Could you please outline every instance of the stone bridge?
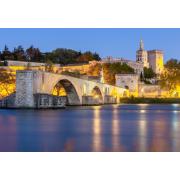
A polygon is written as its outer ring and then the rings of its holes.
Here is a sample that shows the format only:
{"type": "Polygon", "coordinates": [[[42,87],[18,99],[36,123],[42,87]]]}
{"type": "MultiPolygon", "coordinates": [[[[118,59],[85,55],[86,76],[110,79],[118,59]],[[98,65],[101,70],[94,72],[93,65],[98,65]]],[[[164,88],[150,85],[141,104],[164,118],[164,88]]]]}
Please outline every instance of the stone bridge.
{"type": "Polygon", "coordinates": [[[16,76],[16,94],[15,103],[17,107],[34,107],[34,95],[39,94],[45,94],[52,95],[55,86],[59,83],[62,85],[66,92],[67,100],[67,104],[72,105],[82,105],[101,104],[118,103],[120,102],[120,98],[128,95],[128,90],[119,87],[106,84],[86,79],[78,78],[70,76],[46,72],[42,71],[28,70],[20,70],[22,71],[17,71],[16,76]]]}

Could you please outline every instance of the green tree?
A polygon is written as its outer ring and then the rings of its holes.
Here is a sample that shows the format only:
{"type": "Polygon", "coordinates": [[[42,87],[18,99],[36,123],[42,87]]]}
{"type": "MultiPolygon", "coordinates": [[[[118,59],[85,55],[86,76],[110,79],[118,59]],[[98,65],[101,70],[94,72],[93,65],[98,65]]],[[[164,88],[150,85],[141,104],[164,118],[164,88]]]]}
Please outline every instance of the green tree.
{"type": "Polygon", "coordinates": [[[104,80],[104,82],[108,84],[114,85],[115,83],[115,75],[111,72],[110,67],[111,69],[111,63],[103,63],[102,65],[104,80]]]}
{"type": "Polygon", "coordinates": [[[76,71],[71,72],[69,71],[63,71],[61,74],[75,77],[79,78],[81,76],[80,72],[76,70],[76,71]]]}
{"type": "Polygon", "coordinates": [[[14,60],[21,61],[40,62],[46,62],[47,59],[51,60],[53,63],[65,65],[69,64],[86,63],[93,60],[100,61],[101,59],[98,53],[94,53],[90,51],[87,51],[83,53],[79,51],[77,51],[70,49],[62,48],[58,48],[50,52],[47,52],[43,53],[38,49],[40,48],[35,48],[32,46],[31,46],[25,50],[24,49],[20,44],[17,48],[16,46],[13,51],[10,51],[6,45],[5,45],[4,49],[1,53],[0,51],[0,60],[14,60]]]}
{"type": "Polygon", "coordinates": [[[90,76],[100,76],[101,71],[102,67],[100,63],[96,63],[91,65],[90,64],[89,70],[87,74],[90,76]]]}
{"type": "Polygon", "coordinates": [[[40,48],[35,48],[32,46],[31,46],[27,49],[26,50],[26,58],[28,61],[37,62],[41,62],[43,60],[43,56],[39,49],[40,48]]]}
{"type": "Polygon", "coordinates": [[[153,68],[150,68],[144,67],[144,79],[146,80],[147,79],[151,79],[155,77],[156,75],[152,69],[153,68]]]}
{"type": "Polygon", "coordinates": [[[101,59],[101,58],[98,53],[94,52],[96,53],[93,53],[93,59],[97,61],[100,61],[101,59]]]}
{"type": "Polygon", "coordinates": [[[134,69],[130,67],[130,66],[125,63],[122,63],[119,62],[115,63],[104,63],[103,66],[103,72],[105,83],[113,85],[115,85],[115,75],[118,74],[130,74],[128,73],[132,74],[134,73],[134,69]]]}
{"type": "Polygon", "coordinates": [[[68,64],[86,63],[88,63],[90,61],[95,60],[99,61],[101,59],[99,55],[97,53],[93,53],[89,51],[83,53],[79,51],[77,51],[70,49],[61,48],[57,48],[57,49],[51,52],[49,52],[45,53],[45,59],[49,59],[53,62],[59,64],[67,65],[68,64]]]}
{"type": "Polygon", "coordinates": [[[140,80],[143,81],[144,79],[143,73],[141,72],[140,76],[140,80]]]}
{"type": "Polygon", "coordinates": [[[14,60],[21,61],[26,61],[26,57],[25,52],[22,46],[18,46],[16,49],[15,47],[13,52],[14,60]]]}
{"type": "Polygon", "coordinates": [[[15,91],[15,74],[14,76],[13,72],[7,70],[2,68],[0,68],[0,98],[1,98],[5,97],[9,95],[15,91]]]}
{"type": "Polygon", "coordinates": [[[168,90],[170,95],[172,95],[172,93],[176,90],[179,85],[180,87],[180,61],[179,61],[175,59],[171,59],[168,61],[167,62],[164,67],[164,72],[161,74],[159,84],[160,84],[162,88],[164,88],[168,90]]]}
{"type": "Polygon", "coordinates": [[[45,71],[50,72],[54,72],[54,66],[52,61],[50,60],[46,60],[45,67],[45,71]]]}
{"type": "Polygon", "coordinates": [[[134,69],[130,67],[130,66],[125,63],[116,62],[118,63],[113,63],[110,65],[110,69],[111,73],[116,74],[123,74],[132,73],[133,74],[134,73],[134,69]]]}
{"type": "Polygon", "coordinates": [[[81,52],[78,52],[71,49],[59,48],[57,48],[57,49],[51,52],[46,53],[45,55],[45,59],[49,59],[50,60],[54,63],[63,64],[63,65],[76,63],[76,59],[81,55],[81,52]]]}
{"type": "Polygon", "coordinates": [[[4,60],[14,60],[14,56],[10,50],[9,52],[9,47],[8,49],[7,45],[5,45],[4,49],[1,55],[1,59],[4,60]]]}

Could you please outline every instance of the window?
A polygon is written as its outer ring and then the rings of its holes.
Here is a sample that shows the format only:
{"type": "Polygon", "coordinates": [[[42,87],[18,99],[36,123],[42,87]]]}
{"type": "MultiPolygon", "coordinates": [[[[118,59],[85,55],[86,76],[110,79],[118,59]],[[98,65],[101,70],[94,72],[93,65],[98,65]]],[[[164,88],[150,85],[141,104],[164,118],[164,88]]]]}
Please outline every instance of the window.
{"type": "Polygon", "coordinates": [[[129,89],[129,87],[127,86],[123,86],[126,88],[124,89],[129,89]]]}

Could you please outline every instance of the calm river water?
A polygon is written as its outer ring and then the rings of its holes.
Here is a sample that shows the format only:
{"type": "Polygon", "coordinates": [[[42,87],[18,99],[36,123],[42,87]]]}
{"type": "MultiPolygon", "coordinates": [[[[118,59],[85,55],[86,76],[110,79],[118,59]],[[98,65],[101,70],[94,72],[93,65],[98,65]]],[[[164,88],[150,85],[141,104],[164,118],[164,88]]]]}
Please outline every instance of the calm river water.
{"type": "Polygon", "coordinates": [[[173,104],[175,105],[116,105],[100,106],[78,107],[68,107],[67,109],[55,110],[0,110],[0,151],[180,151],[180,105],[173,104]]]}

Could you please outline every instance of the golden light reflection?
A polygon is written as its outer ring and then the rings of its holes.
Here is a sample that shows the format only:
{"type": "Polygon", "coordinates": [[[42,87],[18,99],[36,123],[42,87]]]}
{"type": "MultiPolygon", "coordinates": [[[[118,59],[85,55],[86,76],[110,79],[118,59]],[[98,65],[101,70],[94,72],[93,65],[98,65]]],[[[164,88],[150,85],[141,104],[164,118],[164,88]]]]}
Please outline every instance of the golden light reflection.
{"type": "Polygon", "coordinates": [[[0,150],[1,152],[5,152],[9,151],[9,149],[13,150],[14,152],[17,151],[17,147],[18,143],[17,138],[17,126],[16,117],[13,115],[7,114],[9,115],[4,115],[0,114],[0,132],[1,136],[3,134],[9,135],[8,138],[5,138],[3,141],[0,142],[5,142],[0,144],[0,150]],[[5,139],[9,139],[7,140],[5,139]]]}
{"type": "Polygon", "coordinates": [[[119,126],[120,124],[118,114],[118,110],[115,106],[113,109],[113,113],[112,126],[112,150],[115,151],[119,151],[120,149],[120,141],[119,136],[120,130],[119,126]]]}
{"type": "Polygon", "coordinates": [[[140,117],[138,124],[139,122],[138,128],[139,126],[139,138],[140,136],[139,140],[140,144],[139,145],[139,151],[143,151],[143,152],[147,150],[147,124],[146,113],[145,115],[146,111],[147,110],[140,110],[141,114],[140,112],[140,116],[139,119],[140,117]]]}
{"type": "Polygon", "coordinates": [[[179,138],[180,140],[180,134],[179,130],[180,128],[180,124],[178,120],[178,115],[177,114],[173,114],[172,121],[172,134],[173,138],[171,139],[173,139],[172,143],[173,147],[173,151],[175,151],[180,150],[180,143],[179,138]]]}
{"type": "Polygon", "coordinates": [[[167,143],[165,136],[168,131],[167,128],[167,123],[163,122],[164,120],[165,119],[160,119],[153,122],[153,124],[154,128],[153,126],[153,134],[151,147],[151,151],[161,152],[162,151],[168,151],[169,145],[167,143]]]}
{"type": "Polygon", "coordinates": [[[94,109],[93,125],[93,151],[102,151],[102,145],[101,147],[102,142],[100,141],[102,141],[101,136],[102,131],[101,126],[100,112],[100,108],[102,107],[99,106],[95,106],[94,109]]]}
{"type": "Polygon", "coordinates": [[[138,104],[138,106],[142,107],[146,107],[150,105],[148,104],[138,104]]]}
{"type": "Polygon", "coordinates": [[[113,114],[112,127],[112,134],[114,135],[118,135],[119,133],[119,123],[118,116],[118,112],[117,108],[114,108],[113,110],[113,114]]]}
{"type": "Polygon", "coordinates": [[[146,113],[146,110],[140,110],[140,113],[146,113]]]}
{"type": "Polygon", "coordinates": [[[180,106],[180,104],[172,104],[173,107],[177,107],[180,106]]]}

